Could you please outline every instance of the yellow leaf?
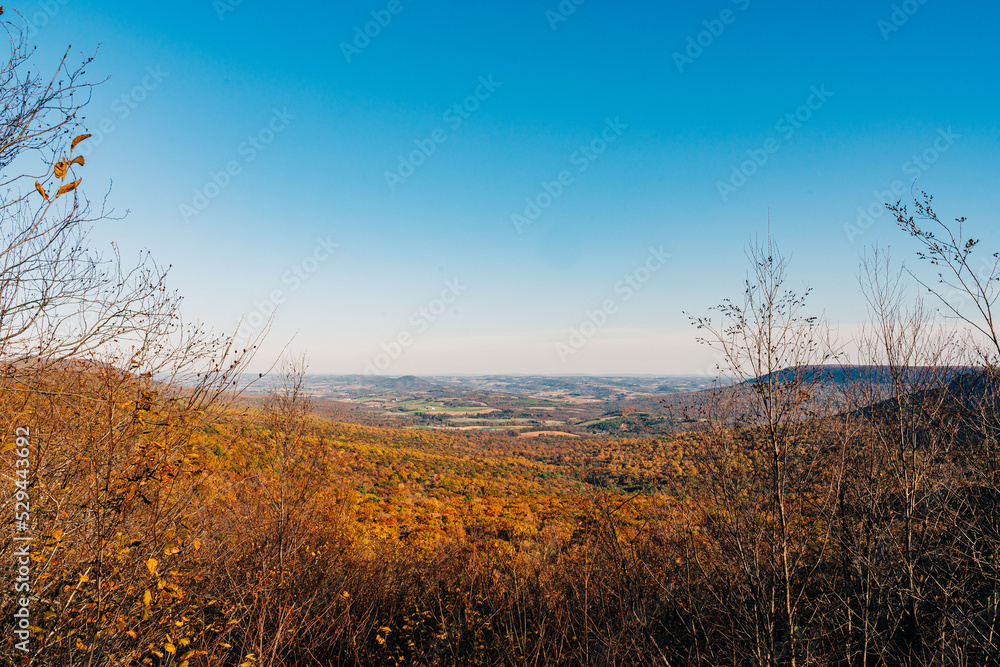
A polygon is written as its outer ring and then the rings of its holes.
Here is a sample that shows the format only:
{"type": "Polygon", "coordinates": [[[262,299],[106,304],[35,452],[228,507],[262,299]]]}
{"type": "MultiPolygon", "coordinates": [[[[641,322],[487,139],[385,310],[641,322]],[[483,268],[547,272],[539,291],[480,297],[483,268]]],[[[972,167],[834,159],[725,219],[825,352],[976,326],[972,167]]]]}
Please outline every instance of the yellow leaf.
{"type": "Polygon", "coordinates": [[[43,187],[40,183],[36,181],[36,190],[40,193],[43,198],[47,200],[48,196],[43,187]]]}
{"type": "Polygon", "coordinates": [[[85,134],[77,136],[73,140],[71,146],[71,150],[74,149],[81,142],[92,136],[91,134],[85,134]]]}
{"type": "Polygon", "coordinates": [[[83,156],[77,156],[68,162],[69,165],[76,164],[78,164],[82,166],[85,165],[85,160],[83,156]]]}
{"type": "Polygon", "coordinates": [[[85,583],[89,582],[89,578],[86,574],[82,574],[80,577],[80,581],[81,583],[85,583]]]}
{"type": "Polygon", "coordinates": [[[68,171],[68,167],[67,163],[63,161],[60,161],[55,164],[54,169],[54,173],[57,178],[61,179],[65,178],[68,171]]]}
{"type": "Polygon", "coordinates": [[[170,643],[166,643],[164,646],[164,651],[165,649],[168,653],[173,654],[176,652],[176,648],[174,644],[170,643]]]}
{"type": "Polygon", "coordinates": [[[156,570],[158,563],[157,559],[150,558],[146,563],[147,570],[148,570],[151,576],[156,576],[156,570]]]}
{"type": "Polygon", "coordinates": [[[7,445],[0,449],[0,453],[5,453],[14,449],[15,447],[15,443],[11,443],[7,445]]]}
{"type": "Polygon", "coordinates": [[[52,532],[52,537],[56,540],[60,540],[63,534],[63,529],[57,529],[52,532]]]}
{"type": "Polygon", "coordinates": [[[134,639],[137,638],[137,634],[132,630],[130,630],[126,632],[130,637],[134,639]]]}
{"type": "MultiPolygon", "coordinates": [[[[198,540],[194,540],[193,542],[193,546],[196,551],[200,550],[201,546],[201,542],[198,540]]],[[[11,448],[13,448],[13,445],[11,445],[11,448]]]]}
{"type": "Polygon", "coordinates": [[[163,553],[169,556],[178,553],[180,550],[176,545],[172,544],[168,544],[163,547],[163,553]]]}
{"type": "Polygon", "coordinates": [[[152,599],[152,598],[151,594],[149,590],[145,590],[143,597],[143,602],[146,607],[149,607],[151,603],[152,599]]]}
{"type": "Polygon", "coordinates": [[[83,179],[79,179],[75,181],[61,186],[57,192],[57,196],[70,192],[76,189],[79,185],[82,180],[83,179]]]}

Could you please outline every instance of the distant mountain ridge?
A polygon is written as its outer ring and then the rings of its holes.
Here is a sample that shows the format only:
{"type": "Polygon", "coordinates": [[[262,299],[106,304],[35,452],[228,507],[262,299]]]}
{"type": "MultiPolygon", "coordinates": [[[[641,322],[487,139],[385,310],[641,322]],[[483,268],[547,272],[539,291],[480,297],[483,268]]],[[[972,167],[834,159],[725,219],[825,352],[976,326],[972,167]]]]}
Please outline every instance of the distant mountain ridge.
{"type": "MultiPolygon", "coordinates": [[[[961,375],[976,371],[972,366],[943,366],[939,367],[923,366],[895,367],[884,365],[812,365],[794,369],[784,369],[773,374],[779,381],[789,381],[796,379],[805,382],[822,382],[840,385],[852,382],[866,381],[884,384],[899,380],[904,382],[937,379],[945,383],[961,375]]],[[[763,376],[747,382],[752,384],[768,377],[763,376]]]]}

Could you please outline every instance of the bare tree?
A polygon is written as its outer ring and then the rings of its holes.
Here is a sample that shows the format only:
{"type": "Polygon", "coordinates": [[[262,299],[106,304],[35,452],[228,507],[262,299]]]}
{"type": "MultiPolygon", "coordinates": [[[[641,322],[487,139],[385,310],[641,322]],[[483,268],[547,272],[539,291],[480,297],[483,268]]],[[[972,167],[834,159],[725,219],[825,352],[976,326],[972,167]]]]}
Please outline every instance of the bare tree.
{"type": "Polygon", "coordinates": [[[934,605],[933,600],[953,599],[963,583],[954,559],[956,534],[952,528],[960,522],[956,504],[960,475],[953,458],[959,430],[953,420],[949,383],[956,377],[961,350],[954,331],[936,320],[919,299],[909,304],[903,282],[903,270],[894,267],[887,252],[876,250],[862,259],[859,284],[868,304],[869,318],[856,339],[856,362],[843,370],[850,380],[841,385],[846,410],[838,430],[848,454],[849,470],[838,507],[839,523],[836,540],[842,567],[838,599],[842,604],[841,629],[845,659],[855,664],[920,664],[929,652],[943,661],[946,649],[941,639],[948,605],[934,605]]]}
{"type": "MultiPolygon", "coordinates": [[[[180,298],[166,287],[166,271],[144,252],[135,263],[123,262],[116,248],[105,254],[91,248],[88,228],[112,214],[103,205],[95,209],[86,197],[82,175],[86,161],[76,151],[88,137],[80,114],[91,93],[84,71],[91,57],[74,66],[68,50],[48,77],[37,73],[23,26],[12,20],[0,20],[10,50],[0,66],[0,422],[7,434],[20,426],[31,426],[31,528],[39,544],[31,582],[38,664],[99,664],[105,654],[112,663],[125,664],[170,638],[151,628],[131,643],[123,624],[152,616],[159,623],[179,628],[191,618],[183,607],[185,573],[156,566],[190,549],[199,518],[196,503],[209,470],[202,465],[196,435],[242,384],[257,341],[239,349],[231,337],[214,334],[201,325],[185,323],[180,316],[180,298]],[[142,600],[151,578],[159,598],[142,600]]],[[[0,479],[13,478],[10,458],[0,459],[0,479]]],[[[12,590],[0,590],[0,610],[10,610],[12,590]]],[[[10,539],[0,542],[3,563],[12,563],[10,539]]],[[[0,510],[11,513],[12,496],[3,496],[0,510]]]]}
{"type": "Polygon", "coordinates": [[[116,248],[108,255],[91,250],[88,243],[89,226],[113,214],[103,205],[95,209],[85,195],[82,174],[86,162],[77,149],[88,137],[80,114],[93,89],[84,72],[92,57],[81,57],[78,65],[70,65],[73,57],[68,49],[50,75],[42,75],[32,64],[33,51],[21,25],[6,19],[0,25],[8,44],[7,60],[0,65],[0,354],[8,376],[27,365],[52,365],[71,357],[95,356],[110,347],[138,346],[177,329],[179,299],[165,287],[166,270],[145,254],[132,264],[123,263],[116,248]]]}
{"type": "Polygon", "coordinates": [[[948,614],[949,633],[962,638],[961,646],[974,654],[995,656],[1000,654],[1000,530],[1000,394],[1000,338],[995,307],[1000,291],[1000,252],[994,252],[975,261],[979,240],[967,232],[967,218],[959,217],[950,222],[943,221],[935,211],[933,197],[922,190],[910,208],[900,202],[888,206],[899,226],[923,246],[917,257],[934,268],[935,279],[925,280],[914,271],[909,272],[938,304],[944,316],[965,328],[964,361],[961,375],[948,384],[949,423],[959,430],[952,457],[962,477],[960,515],[949,529],[962,538],[961,548],[956,547],[953,566],[960,564],[980,591],[989,591],[987,596],[968,596],[967,592],[950,598],[956,605],[948,614]]]}
{"type": "Polygon", "coordinates": [[[981,344],[975,346],[984,363],[994,367],[1000,359],[1000,339],[997,328],[997,316],[994,309],[1000,290],[1000,252],[995,252],[981,261],[978,267],[974,265],[973,254],[980,240],[967,236],[965,228],[966,218],[961,216],[950,223],[943,222],[933,208],[933,196],[921,190],[919,197],[914,197],[912,213],[907,205],[898,202],[887,207],[896,218],[897,224],[924,248],[917,253],[918,258],[930,264],[936,273],[936,283],[932,284],[911,271],[911,275],[941,306],[946,315],[957,319],[985,338],[985,347],[981,344]]]}
{"type": "Polygon", "coordinates": [[[692,318],[694,324],[707,334],[699,340],[721,351],[726,364],[720,370],[735,381],[734,385],[717,390],[697,455],[700,489],[694,492],[701,511],[700,563],[706,574],[719,609],[729,609],[730,619],[760,665],[796,665],[808,661],[810,636],[807,592],[820,568],[831,558],[826,548],[832,525],[833,508],[841,481],[841,462],[835,449],[827,446],[824,419],[828,415],[824,397],[817,391],[823,376],[822,364],[833,357],[823,320],[805,313],[807,290],[801,295],[788,288],[787,262],[770,238],[749,248],[748,257],[753,268],[746,281],[742,304],[728,299],[716,308],[722,319],[692,318]],[[720,572],[739,573],[735,578],[717,577],[720,572]]]}

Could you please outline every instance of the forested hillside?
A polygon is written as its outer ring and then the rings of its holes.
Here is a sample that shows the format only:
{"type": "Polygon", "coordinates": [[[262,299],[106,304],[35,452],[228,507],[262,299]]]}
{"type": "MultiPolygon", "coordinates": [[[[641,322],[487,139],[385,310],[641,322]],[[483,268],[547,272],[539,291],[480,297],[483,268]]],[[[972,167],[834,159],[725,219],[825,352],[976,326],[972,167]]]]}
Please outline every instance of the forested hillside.
{"type": "MultiPolygon", "coordinates": [[[[169,289],[169,270],[147,254],[131,258],[94,241],[89,229],[112,214],[87,198],[86,119],[89,57],[65,56],[44,77],[35,66],[26,30],[5,22],[11,57],[0,66],[0,300],[0,515],[0,664],[55,667],[454,666],[962,665],[1000,665],[1000,337],[994,324],[1000,277],[998,254],[980,253],[964,219],[941,221],[928,194],[888,210],[931,274],[907,273],[885,251],[871,251],[861,260],[860,281],[869,319],[844,341],[791,277],[789,261],[770,236],[750,245],[748,278],[707,315],[690,318],[696,335],[717,353],[719,382],[684,381],[703,392],[652,397],[639,379],[591,382],[615,408],[595,416],[571,411],[581,381],[564,380],[565,403],[516,395],[507,380],[466,381],[480,404],[484,384],[507,383],[502,400],[531,412],[531,428],[392,428],[387,420],[366,426],[361,410],[313,404],[306,389],[306,362],[296,355],[273,361],[269,391],[248,399],[265,374],[248,372],[266,328],[248,343],[183,319],[180,296],[169,289]],[[543,414],[560,408],[564,423],[548,423],[543,414]],[[905,295],[914,282],[927,301],[905,295]]],[[[478,411],[477,405],[390,395],[397,413],[478,411]]],[[[382,389],[432,391],[434,382],[408,377],[377,382],[382,389]]]]}

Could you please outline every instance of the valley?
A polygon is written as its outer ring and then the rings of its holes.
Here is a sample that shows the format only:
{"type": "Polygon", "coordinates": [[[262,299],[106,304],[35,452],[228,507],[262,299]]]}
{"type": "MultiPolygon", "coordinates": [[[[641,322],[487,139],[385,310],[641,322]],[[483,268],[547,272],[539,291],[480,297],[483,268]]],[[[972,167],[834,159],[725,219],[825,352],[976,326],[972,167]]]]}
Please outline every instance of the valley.
{"type": "Polygon", "coordinates": [[[700,376],[481,376],[392,377],[352,375],[312,375],[305,377],[304,388],[319,413],[346,421],[371,425],[433,430],[501,432],[510,436],[531,437],[542,435],[567,436],[634,436],[672,433],[682,420],[676,408],[714,385],[712,379],[700,376]],[[686,398],[682,402],[676,400],[682,393],[686,398]]]}

